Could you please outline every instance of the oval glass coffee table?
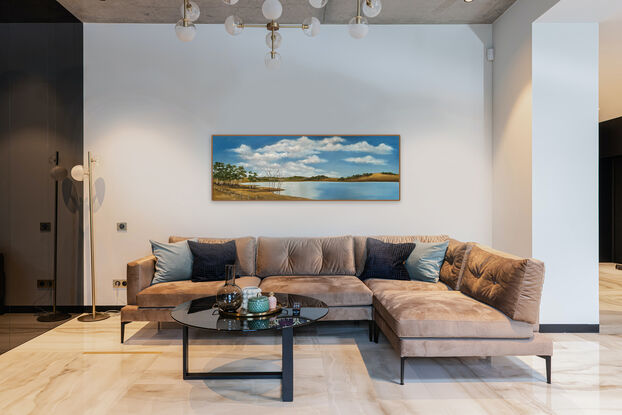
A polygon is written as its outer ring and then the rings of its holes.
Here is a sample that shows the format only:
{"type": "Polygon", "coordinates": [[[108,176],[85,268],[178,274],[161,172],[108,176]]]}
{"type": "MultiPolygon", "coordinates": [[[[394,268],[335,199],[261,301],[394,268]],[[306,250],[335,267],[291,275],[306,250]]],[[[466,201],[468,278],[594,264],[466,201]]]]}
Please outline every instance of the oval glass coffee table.
{"type": "Polygon", "coordinates": [[[329,312],[328,307],[324,302],[310,297],[292,294],[276,293],[277,302],[283,307],[279,314],[257,318],[229,317],[221,316],[216,306],[216,296],[206,297],[186,302],[174,308],[171,314],[172,318],[183,326],[183,379],[188,380],[221,379],[255,379],[278,378],[282,379],[282,401],[293,402],[293,328],[311,324],[323,318],[329,312]],[[199,329],[229,332],[251,333],[266,330],[280,330],[282,335],[282,371],[278,372],[188,372],[188,332],[190,327],[199,329]],[[300,311],[298,315],[294,307],[299,305],[300,311]]]}

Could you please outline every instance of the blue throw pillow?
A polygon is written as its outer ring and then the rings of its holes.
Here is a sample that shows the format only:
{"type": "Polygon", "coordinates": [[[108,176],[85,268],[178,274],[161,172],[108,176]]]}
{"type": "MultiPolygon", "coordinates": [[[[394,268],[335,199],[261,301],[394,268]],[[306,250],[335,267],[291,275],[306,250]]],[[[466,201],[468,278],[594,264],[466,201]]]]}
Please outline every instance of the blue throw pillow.
{"type": "Polygon", "coordinates": [[[190,280],[192,273],[193,257],[188,244],[186,240],[174,243],[162,243],[151,240],[152,251],[154,256],[156,257],[155,272],[152,284],[175,281],[186,280],[190,280]]]}
{"type": "Polygon", "coordinates": [[[409,280],[409,274],[405,267],[405,262],[415,247],[416,243],[386,243],[376,239],[367,238],[367,256],[364,270],[360,277],[361,280],[372,278],[384,279],[409,280]]]}
{"type": "Polygon", "coordinates": [[[445,241],[438,243],[424,243],[418,242],[415,248],[406,261],[405,265],[411,280],[415,280],[437,283],[440,276],[440,269],[444,260],[449,241],[445,241]]]}

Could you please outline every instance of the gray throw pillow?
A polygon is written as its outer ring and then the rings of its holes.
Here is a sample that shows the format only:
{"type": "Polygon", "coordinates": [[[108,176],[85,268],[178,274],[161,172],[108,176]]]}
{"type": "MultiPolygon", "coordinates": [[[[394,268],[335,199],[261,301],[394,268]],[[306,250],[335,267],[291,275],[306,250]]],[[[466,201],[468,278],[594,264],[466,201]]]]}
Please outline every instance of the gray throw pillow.
{"type": "MultiPolygon", "coordinates": [[[[164,243],[151,240],[152,251],[154,256],[156,257],[155,272],[152,284],[184,280],[190,280],[192,273],[193,257],[186,240],[174,243],[164,243]]],[[[195,238],[190,241],[196,241],[195,238]]]]}

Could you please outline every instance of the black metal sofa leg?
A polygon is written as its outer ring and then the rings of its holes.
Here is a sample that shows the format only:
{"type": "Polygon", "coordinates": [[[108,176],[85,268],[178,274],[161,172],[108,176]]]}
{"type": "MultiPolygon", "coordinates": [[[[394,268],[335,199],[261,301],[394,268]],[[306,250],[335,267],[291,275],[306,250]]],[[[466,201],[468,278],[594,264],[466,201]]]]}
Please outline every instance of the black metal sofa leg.
{"type": "Polygon", "coordinates": [[[544,359],[546,363],[546,368],[547,384],[551,384],[552,373],[552,356],[544,356],[540,355],[542,356],[537,356],[544,359]]]}
{"type": "Polygon", "coordinates": [[[374,322],[373,320],[369,320],[368,322],[369,326],[369,341],[372,342],[374,337],[374,322]]]}
{"type": "Polygon", "coordinates": [[[401,364],[400,381],[400,385],[404,385],[404,379],[405,365],[406,357],[401,357],[401,364]]]}
{"type": "Polygon", "coordinates": [[[375,321],[374,322],[374,342],[377,344],[379,341],[379,337],[380,331],[379,327],[375,321]]]}
{"type": "Polygon", "coordinates": [[[120,335],[121,337],[121,343],[125,343],[124,342],[125,326],[130,322],[123,322],[122,320],[121,325],[120,335]]]}

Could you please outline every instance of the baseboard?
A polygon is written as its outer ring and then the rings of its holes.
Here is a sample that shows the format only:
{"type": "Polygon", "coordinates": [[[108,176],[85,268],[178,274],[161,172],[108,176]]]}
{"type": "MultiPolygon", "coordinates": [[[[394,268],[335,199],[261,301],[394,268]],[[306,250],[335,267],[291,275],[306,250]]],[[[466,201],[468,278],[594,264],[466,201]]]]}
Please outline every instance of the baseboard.
{"type": "Polygon", "coordinates": [[[599,324],[540,324],[539,329],[540,333],[599,333],[599,324]]]}
{"type": "MultiPolygon", "coordinates": [[[[52,311],[52,306],[5,306],[0,309],[0,313],[42,313],[52,311]]],[[[91,306],[74,305],[76,306],[57,306],[57,310],[69,313],[85,313],[93,311],[91,306]]],[[[96,307],[98,311],[119,311],[124,305],[99,305],[96,307]]]]}

